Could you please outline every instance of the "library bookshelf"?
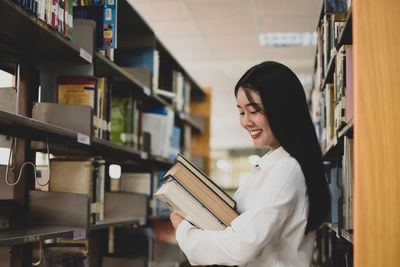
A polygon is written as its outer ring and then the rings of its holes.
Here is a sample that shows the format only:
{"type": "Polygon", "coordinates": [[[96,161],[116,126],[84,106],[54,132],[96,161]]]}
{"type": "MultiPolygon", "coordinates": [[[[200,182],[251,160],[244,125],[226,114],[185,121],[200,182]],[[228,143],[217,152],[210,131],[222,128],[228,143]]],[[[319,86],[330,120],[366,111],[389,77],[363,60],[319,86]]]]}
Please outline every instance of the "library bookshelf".
{"type": "Polygon", "coordinates": [[[329,10],[323,3],[317,27],[318,41],[315,63],[315,71],[311,106],[316,130],[320,143],[331,195],[331,205],[330,216],[318,231],[317,236],[316,249],[317,253],[313,258],[312,266],[353,266],[353,185],[354,181],[353,174],[354,159],[353,154],[354,122],[357,118],[353,113],[353,84],[352,80],[353,72],[352,39],[352,22],[354,8],[348,6],[346,10],[329,10]]]}
{"type": "MultiPolygon", "coordinates": [[[[353,160],[352,165],[354,180],[352,188],[354,201],[352,207],[353,225],[350,231],[344,228],[342,222],[337,223],[327,222],[321,229],[319,244],[320,251],[324,251],[315,266],[370,266],[397,266],[399,262],[397,254],[400,248],[400,233],[397,226],[400,219],[398,205],[399,198],[398,165],[400,148],[396,138],[400,133],[398,122],[400,111],[399,105],[400,95],[395,85],[399,83],[399,68],[397,64],[399,56],[395,49],[395,43],[399,42],[399,37],[395,34],[398,24],[397,14],[400,10],[400,6],[392,1],[351,1],[351,7],[342,26],[342,32],[336,46],[338,52],[342,45],[352,44],[353,51],[352,55],[353,99],[354,118],[342,128],[337,131],[330,142],[326,142],[323,148],[323,155],[325,160],[337,163],[344,150],[342,141],[344,137],[354,139],[353,148],[353,160]],[[334,248],[329,253],[327,247],[334,248]]],[[[335,68],[337,53],[328,65],[326,76],[313,86],[323,93],[327,83],[333,82],[337,74],[335,68]]],[[[323,21],[324,11],[319,20],[323,21]]],[[[342,186],[344,192],[347,186],[342,186]]],[[[317,54],[316,62],[320,59],[317,54]]]]}
{"type": "MultiPolygon", "coordinates": [[[[24,163],[28,161],[35,162],[35,152],[47,152],[43,143],[48,143],[50,153],[58,157],[91,158],[100,158],[105,161],[106,171],[111,164],[118,164],[125,171],[158,173],[169,168],[174,163],[171,158],[153,153],[143,134],[143,130],[139,129],[136,146],[126,145],[111,141],[109,128],[99,129],[109,133],[86,135],[65,126],[34,118],[32,114],[34,103],[40,99],[44,102],[58,102],[49,94],[43,93],[46,81],[46,74],[49,70],[61,73],[66,71],[68,75],[90,75],[107,79],[111,97],[101,99],[110,102],[104,112],[111,113],[111,99],[113,91],[127,92],[137,104],[138,119],[134,122],[141,127],[141,112],[157,109],[168,109],[173,111],[173,125],[183,129],[179,141],[180,150],[190,154],[190,144],[184,144],[194,136],[201,135],[208,129],[203,116],[189,114],[189,109],[177,106],[171,99],[158,95],[153,87],[128,71],[116,61],[110,60],[110,56],[96,49],[91,53],[82,48],[74,39],[69,39],[40,18],[34,11],[15,0],[2,0],[0,4],[0,69],[15,76],[18,84],[9,92],[17,94],[13,112],[0,107],[0,132],[9,148],[9,138],[14,137],[16,144],[13,149],[12,164],[14,173],[18,173],[24,163]]],[[[32,171],[27,167],[22,173],[19,183],[12,187],[5,184],[4,180],[0,181],[1,211],[10,212],[10,225],[0,228],[0,249],[10,250],[0,260],[2,266],[29,266],[41,256],[43,246],[61,239],[80,240],[87,245],[87,256],[90,266],[100,266],[104,256],[113,257],[112,252],[107,248],[111,232],[117,227],[138,228],[149,226],[149,219],[158,220],[158,216],[151,212],[150,201],[151,195],[139,193],[114,191],[110,190],[110,178],[105,170],[103,219],[96,223],[91,222],[92,212],[91,197],[84,194],[35,190],[35,179],[32,171]],[[10,207],[18,207],[18,212],[14,212],[10,207]],[[4,200],[3,193],[11,197],[4,200]]],[[[132,51],[143,48],[157,50],[161,61],[159,73],[160,89],[174,91],[171,77],[173,71],[178,72],[191,89],[186,97],[190,102],[203,102],[207,95],[164,46],[128,0],[119,0],[117,7],[118,21],[116,54],[118,49],[132,51]]],[[[154,261],[149,253],[146,262],[154,261]]],[[[47,88],[56,86],[50,83],[47,88]]],[[[11,175],[8,180],[14,181],[11,175]]],[[[43,260],[40,266],[44,266],[43,260]]]]}

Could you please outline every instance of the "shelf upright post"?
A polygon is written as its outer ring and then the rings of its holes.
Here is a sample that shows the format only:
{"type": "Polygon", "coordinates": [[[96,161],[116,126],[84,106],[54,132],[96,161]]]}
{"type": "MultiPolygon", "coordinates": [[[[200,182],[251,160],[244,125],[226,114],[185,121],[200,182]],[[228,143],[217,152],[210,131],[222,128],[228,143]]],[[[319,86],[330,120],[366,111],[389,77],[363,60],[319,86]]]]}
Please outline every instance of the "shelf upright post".
{"type": "MultiPolygon", "coordinates": [[[[32,94],[37,89],[38,79],[32,62],[23,60],[17,67],[17,114],[30,117],[32,105],[32,94]]],[[[20,181],[14,186],[13,195],[14,199],[21,210],[17,214],[17,218],[15,218],[13,228],[25,228],[28,221],[29,221],[27,217],[28,197],[28,191],[34,187],[34,181],[32,173],[32,168],[27,166],[26,169],[22,173],[20,181]]],[[[15,182],[18,177],[21,166],[27,161],[32,161],[32,157],[29,146],[30,141],[22,138],[15,138],[15,142],[12,162],[15,169],[14,180],[10,179],[11,181],[15,182]]],[[[12,247],[11,254],[11,267],[31,266],[32,262],[32,243],[20,245],[12,247]]]]}

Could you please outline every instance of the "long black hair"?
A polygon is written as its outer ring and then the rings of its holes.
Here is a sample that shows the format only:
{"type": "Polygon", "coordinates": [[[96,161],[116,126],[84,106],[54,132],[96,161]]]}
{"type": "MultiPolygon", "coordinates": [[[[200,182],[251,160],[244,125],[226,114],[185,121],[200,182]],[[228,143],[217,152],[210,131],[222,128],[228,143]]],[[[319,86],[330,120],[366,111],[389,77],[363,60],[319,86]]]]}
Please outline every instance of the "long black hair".
{"type": "Polygon", "coordinates": [[[321,149],[317,138],[315,129],[310,116],[303,87],[296,75],[287,67],[276,62],[268,61],[259,64],[249,69],[240,79],[235,87],[235,97],[240,87],[243,88],[249,99],[249,90],[253,90],[260,95],[264,110],[272,131],[275,137],[283,148],[293,157],[297,160],[300,165],[304,175],[309,201],[309,211],[305,233],[318,228],[329,213],[330,203],[330,195],[325,175],[321,149]]]}

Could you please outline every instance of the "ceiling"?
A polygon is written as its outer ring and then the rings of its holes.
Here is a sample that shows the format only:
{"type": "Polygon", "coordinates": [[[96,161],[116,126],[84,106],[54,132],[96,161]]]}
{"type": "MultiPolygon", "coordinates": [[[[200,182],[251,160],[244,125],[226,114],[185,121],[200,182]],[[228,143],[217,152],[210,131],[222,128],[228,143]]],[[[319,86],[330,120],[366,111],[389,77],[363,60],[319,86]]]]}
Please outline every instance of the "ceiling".
{"type": "MultiPolygon", "coordinates": [[[[233,92],[234,85],[245,71],[252,66],[266,60],[273,60],[281,62],[288,66],[299,76],[312,74],[314,66],[315,47],[260,47],[258,33],[277,32],[310,32],[315,31],[322,4],[322,0],[172,0],[129,0],[154,31],[161,41],[196,81],[201,87],[212,87],[211,142],[211,149],[230,149],[252,147],[251,137],[239,125],[238,113],[233,92]]],[[[310,91],[311,81],[304,84],[306,91],[310,91]]]]}

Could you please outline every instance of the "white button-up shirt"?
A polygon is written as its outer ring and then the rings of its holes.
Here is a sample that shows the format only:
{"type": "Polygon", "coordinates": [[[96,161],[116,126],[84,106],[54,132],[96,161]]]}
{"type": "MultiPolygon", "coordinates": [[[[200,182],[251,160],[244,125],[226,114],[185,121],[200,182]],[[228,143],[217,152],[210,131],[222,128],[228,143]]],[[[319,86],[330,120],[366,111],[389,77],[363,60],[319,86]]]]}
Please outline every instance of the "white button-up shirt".
{"type": "Polygon", "coordinates": [[[176,238],[180,247],[192,265],[209,265],[213,264],[228,265],[240,265],[250,267],[260,266],[277,267],[287,267],[292,266],[301,267],[310,266],[311,259],[315,237],[315,231],[305,234],[308,211],[308,198],[306,191],[305,179],[299,163],[281,147],[263,156],[253,169],[251,174],[239,187],[235,195],[238,211],[242,214],[232,221],[231,226],[222,231],[210,231],[197,228],[184,219],[176,231],[176,238]]]}

